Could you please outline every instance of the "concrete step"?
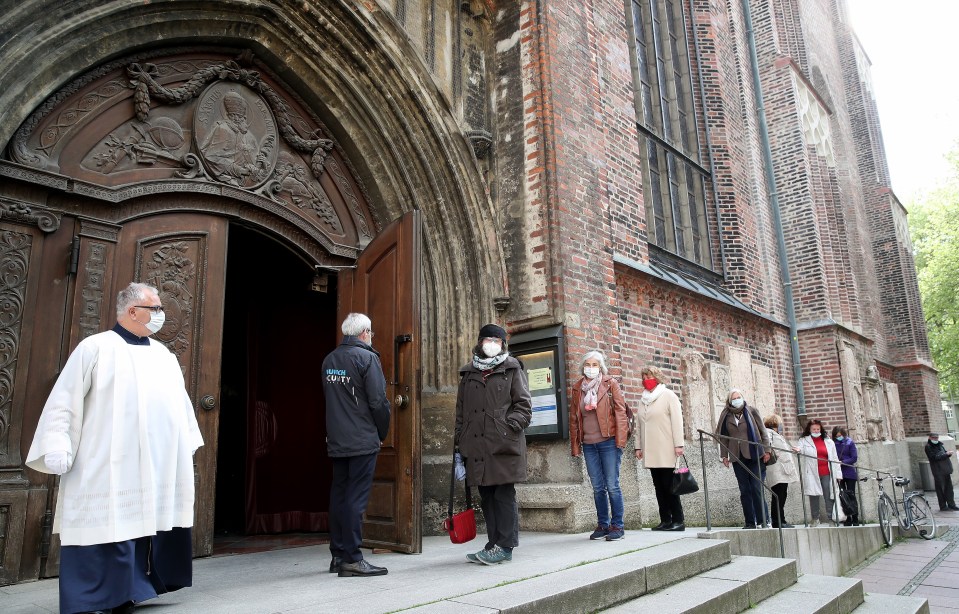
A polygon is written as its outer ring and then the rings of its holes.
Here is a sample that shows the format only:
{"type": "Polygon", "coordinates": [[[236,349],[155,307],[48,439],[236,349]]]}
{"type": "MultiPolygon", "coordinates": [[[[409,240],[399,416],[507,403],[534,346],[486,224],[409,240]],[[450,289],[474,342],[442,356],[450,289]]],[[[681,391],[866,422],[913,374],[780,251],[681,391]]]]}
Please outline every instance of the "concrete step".
{"type": "Polygon", "coordinates": [[[666,587],[659,591],[645,595],[607,610],[611,613],[648,612],[664,612],[677,613],[708,612],[712,614],[735,614],[748,609],[753,605],[794,584],[797,579],[795,560],[744,556],[733,558],[729,564],[703,572],[691,578],[666,587]]]}
{"type": "Polygon", "coordinates": [[[865,594],[864,603],[854,610],[854,614],[930,614],[928,599],[919,597],[887,595],[877,594],[865,594]]]}
{"type": "Polygon", "coordinates": [[[846,614],[852,612],[864,602],[864,595],[861,580],[857,579],[807,574],[799,577],[796,583],[757,604],[750,610],[751,614],[767,613],[772,614],[780,614],[784,612],[802,612],[806,614],[846,614]]]}
{"type": "Polygon", "coordinates": [[[507,584],[438,601],[404,611],[420,614],[454,614],[492,612],[539,612],[548,613],[561,612],[565,614],[595,612],[657,590],[704,572],[728,564],[731,559],[728,542],[720,540],[704,540],[690,537],[608,558],[525,579],[507,584]]]}

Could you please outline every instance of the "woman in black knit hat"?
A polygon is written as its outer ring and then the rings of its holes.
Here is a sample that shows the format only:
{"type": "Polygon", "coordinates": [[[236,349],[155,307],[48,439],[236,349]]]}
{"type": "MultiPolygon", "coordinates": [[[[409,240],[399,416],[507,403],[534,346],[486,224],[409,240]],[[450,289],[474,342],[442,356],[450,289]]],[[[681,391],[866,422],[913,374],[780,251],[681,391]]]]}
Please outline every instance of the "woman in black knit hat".
{"type": "Polygon", "coordinates": [[[524,430],[531,421],[531,398],[525,373],[519,361],[508,354],[505,329],[489,323],[481,328],[471,362],[460,369],[461,380],[457,398],[455,432],[455,444],[465,464],[467,485],[478,487],[488,535],[488,542],[483,550],[466,555],[469,561],[489,565],[512,561],[512,549],[518,545],[518,510],[514,483],[526,481],[526,444],[524,430]]]}

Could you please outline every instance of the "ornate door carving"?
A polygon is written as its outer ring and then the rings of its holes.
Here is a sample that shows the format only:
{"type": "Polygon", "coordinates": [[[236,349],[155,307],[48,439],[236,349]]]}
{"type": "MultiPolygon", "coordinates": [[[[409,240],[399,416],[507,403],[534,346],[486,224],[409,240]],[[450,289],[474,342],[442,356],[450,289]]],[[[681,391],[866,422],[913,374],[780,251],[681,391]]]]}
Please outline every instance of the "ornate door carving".
{"type": "Polygon", "coordinates": [[[155,338],[165,344],[177,357],[183,370],[187,389],[193,402],[204,441],[194,459],[196,475],[196,497],[194,533],[194,556],[207,556],[212,550],[218,425],[219,415],[217,400],[219,396],[225,268],[228,225],[226,219],[200,214],[175,214],[142,218],[124,225],[120,233],[116,259],[115,287],[117,291],[133,279],[158,287],[166,311],[166,323],[155,338]]]}
{"type": "Polygon", "coordinates": [[[340,321],[350,312],[364,312],[371,318],[375,332],[373,346],[379,353],[386,377],[392,412],[390,430],[378,456],[373,486],[364,521],[364,543],[369,547],[383,547],[405,552],[421,552],[421,518],[419,385],[420,371],[419,296],[421,284],[419,255],[420,221],[418,211],[412,211],[389,225],[370,243],[358,259],[355,271],[341,274],[339,303],[340,321]]]}

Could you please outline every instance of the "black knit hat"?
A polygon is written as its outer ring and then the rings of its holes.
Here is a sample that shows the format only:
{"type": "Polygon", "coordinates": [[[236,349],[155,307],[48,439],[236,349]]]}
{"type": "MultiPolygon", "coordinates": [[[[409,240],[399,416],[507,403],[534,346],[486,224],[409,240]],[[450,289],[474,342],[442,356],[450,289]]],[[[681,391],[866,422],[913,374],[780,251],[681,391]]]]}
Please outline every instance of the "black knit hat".
{"type": "Polygon", "coordinates": [[[494,324],[487,324],[480,329],[479,334],[479,339],[488,338],[499,338],[505,343],[507,339],[507,332],[501,327],[494,324]]]}

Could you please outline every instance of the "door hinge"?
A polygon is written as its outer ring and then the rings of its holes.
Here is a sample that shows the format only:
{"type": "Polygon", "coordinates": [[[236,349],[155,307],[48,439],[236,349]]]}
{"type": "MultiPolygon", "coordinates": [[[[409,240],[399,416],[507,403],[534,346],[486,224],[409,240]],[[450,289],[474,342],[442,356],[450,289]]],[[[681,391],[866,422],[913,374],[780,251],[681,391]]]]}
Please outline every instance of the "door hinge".
{"type": "Polygon", "coordinates": [[[71,254],[68,275],[76,275],[78,271],[80,244],[80,237],[78,236],[73,238],[71,249],[71,254]]]}

